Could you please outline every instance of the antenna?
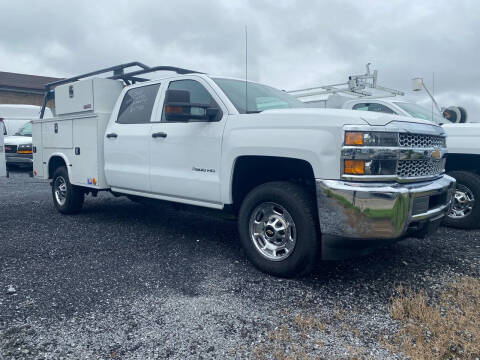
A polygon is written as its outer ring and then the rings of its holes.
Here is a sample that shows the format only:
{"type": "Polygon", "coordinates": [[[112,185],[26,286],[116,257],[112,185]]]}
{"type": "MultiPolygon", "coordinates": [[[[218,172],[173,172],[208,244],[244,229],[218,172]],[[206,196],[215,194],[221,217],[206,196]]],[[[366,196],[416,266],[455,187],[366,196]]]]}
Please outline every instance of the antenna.
{"type": "MultiPolygon", "coordinates": [[[[434,98],[435,94],[435,72],[433,72],[432,75],[432,98],[434,98]]],[[[433,122],[433,118],[434,106],[433,101],[432,100],[431,113],[431,119],[433,122]]]]}
{"type": "Polygon", "coordinates": [[[248,81],[247,83],[248,77],[248,35],[247,26],[245,26],[245,113],[248,113],[248,81]]]}

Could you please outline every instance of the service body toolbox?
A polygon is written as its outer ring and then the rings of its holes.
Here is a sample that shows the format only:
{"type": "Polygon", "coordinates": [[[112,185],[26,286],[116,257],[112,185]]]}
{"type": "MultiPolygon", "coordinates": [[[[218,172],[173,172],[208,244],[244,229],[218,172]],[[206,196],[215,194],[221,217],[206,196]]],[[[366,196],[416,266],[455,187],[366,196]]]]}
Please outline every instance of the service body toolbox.
{"type": "Polygon", "coordinates": [[[41,177],[50,178],[52,169],[48,168],[49,160],[52,156],[60,155],[66,162],[71,184],[100,189],[108,188],[105,179],[103,164],[104,155],[103,138],[113,108],[123,88],[122,81],[98,78],[93,78],[59,86],[55,88],[56,117],[51,119],[42,119],[33,121],[34,164],[43,164],[34,168],[34,175],[41,177]],[[62,149],[60,154],[58,149],[62,149]]]}

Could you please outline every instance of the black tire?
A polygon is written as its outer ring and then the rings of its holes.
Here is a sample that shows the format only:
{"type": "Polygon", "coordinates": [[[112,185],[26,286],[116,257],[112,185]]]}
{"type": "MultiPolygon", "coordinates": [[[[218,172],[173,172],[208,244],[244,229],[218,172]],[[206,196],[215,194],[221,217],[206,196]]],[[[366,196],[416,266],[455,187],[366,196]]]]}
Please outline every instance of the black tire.
{"type": "MultiPolygon", "coordinates": [[[[457,179],[457,191],[461,191],[465,192],[467,188],[473,195],[474,200],[472,210],[464,217],[459,218],[453,216],[453,211],[445,217],[443,223],[447,226],[464,229],[472,229],[480,227],[480,176],[471,172],[463,171],[453,171],[447,174],[457,179]]],[[[457,206],[454,199],[453,207],[457,206]]]]}
{"type": "Polygon", "coordinates": [[[78,186],[72,185],[69,180],[67,169],[63,165],[55,170],[53,177],[52,184],[52,194],[53,202],[56,208],[60,213],[67,214],[75,214],[80,212],[82,208],[84,200],[84,192],[82,188],[78,186]],[[66,188],[64,192],[64,199],[63,204],[56,195],[57,184],[63,181],[66,188]]]}
{"type": "Polygon", "coordinates": [[[293,183],[285,182],[269,182],[254,188],[246,197],[240,207],[238,222],[240,240],[248,258],[258,269],[272,275],[282,277],[294,277],[307,274],[312,270],[318,258],[319,248],[319,237],[317,213],[313,194],[306,189],[293,183]],[[264,204],[275,203],[284,208],[295,224],[296,241],[293,249],[285,259],[278,261],[267,259],[256,246],[250,232],[250,220],[256,210],[264,204]]]}

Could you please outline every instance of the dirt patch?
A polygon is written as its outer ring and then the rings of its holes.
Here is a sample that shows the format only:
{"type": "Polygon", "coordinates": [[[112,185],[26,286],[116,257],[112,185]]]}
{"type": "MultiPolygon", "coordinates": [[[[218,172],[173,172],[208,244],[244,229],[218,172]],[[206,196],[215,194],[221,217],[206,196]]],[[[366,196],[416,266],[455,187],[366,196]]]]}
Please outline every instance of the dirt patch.
{"type": "Polygon", "coordinates": [[[393,298],[390,307],[390,313],[393,319],[398,320],[402,324],[393,341],[389,346],[391,350],[395,352],[399,351],[413,359],[475,359],[480,357],[480,280],[469,277],[464,277],[448,284],[446,288],[430,295],[422,291],[416,292],[403,288],[398,289],[399,295],[393,298]]]}

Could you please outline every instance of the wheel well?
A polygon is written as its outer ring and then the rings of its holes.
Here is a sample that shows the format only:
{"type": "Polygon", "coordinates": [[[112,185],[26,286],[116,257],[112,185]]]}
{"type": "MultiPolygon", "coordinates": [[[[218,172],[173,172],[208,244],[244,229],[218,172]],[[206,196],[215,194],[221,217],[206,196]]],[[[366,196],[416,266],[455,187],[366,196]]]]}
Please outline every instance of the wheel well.
{"type": "Polygon", "coordinates": [[[56,169],[61,166],[66,166],[66,164],[63,158],[59,156],[54,156],[49,160],[48,171],[48,175],[49,179],[51,179],[56,169]]]}
{"type": "Polygon", "coordinates": [[[304,185],[315,191],[315,179],[312,167],[307,161],[303,160],[283,157],[261,156],[242,156],[236,160],[233,174],[232,187],[232,196],[234,208],[238,210],[245,196],[255,187],[264,183],[272,181],[293,181],[304,185]]]}
{"type": "Polygon", "coordinates": [[[446,167],[446,172],[457,170],[463,170],[472,172],[479,173],[480,167],[480,155],[470,154],[447,154],[446,167]]]}

